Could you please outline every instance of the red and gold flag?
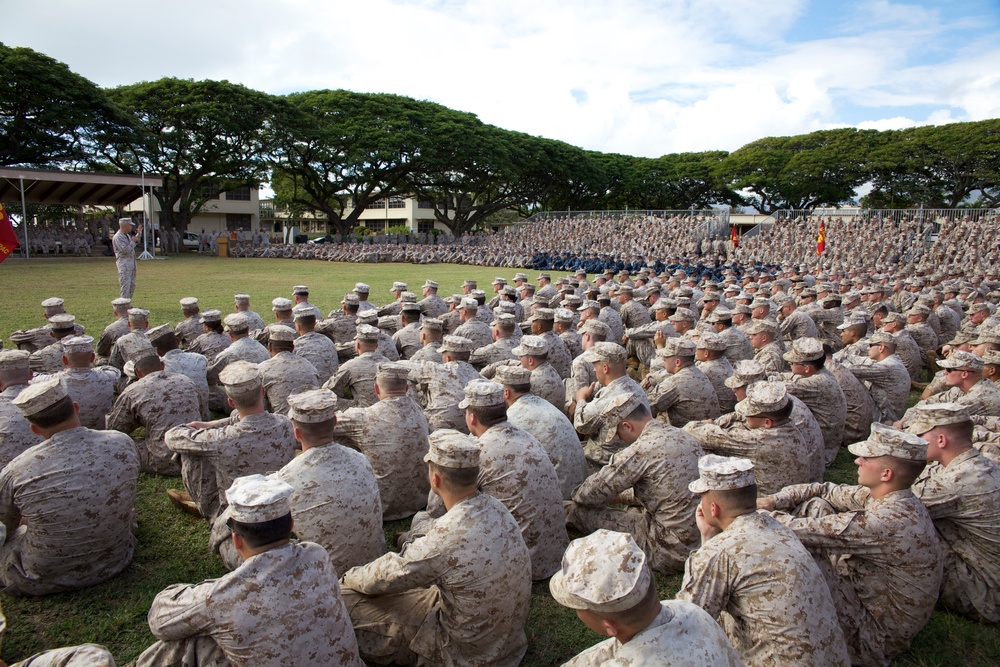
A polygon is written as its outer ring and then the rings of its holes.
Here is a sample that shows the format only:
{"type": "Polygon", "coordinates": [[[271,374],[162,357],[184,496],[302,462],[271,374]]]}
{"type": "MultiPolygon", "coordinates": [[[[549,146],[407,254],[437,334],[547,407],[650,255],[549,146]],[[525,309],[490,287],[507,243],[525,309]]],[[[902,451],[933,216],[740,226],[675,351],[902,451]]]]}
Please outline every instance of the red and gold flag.
{"type": "Polygon", "coordinates": [[[739,236],[738,229],[736,225],[731,225],[731,241],[734,249],[739,247],[739,236]]]}
{"type": "Polygon", "coordinates": [[[14,231],[9,216],[0,202],[0,262],[6,259],[19,245],[16,235],[14,231]]]}
{"type": "Polygon", "coordinates": [[[821,255],[825,251],[826,241],[826,236],[825,221],[821,221],[817,241],[816,249],[817,255],[821,255]]]}

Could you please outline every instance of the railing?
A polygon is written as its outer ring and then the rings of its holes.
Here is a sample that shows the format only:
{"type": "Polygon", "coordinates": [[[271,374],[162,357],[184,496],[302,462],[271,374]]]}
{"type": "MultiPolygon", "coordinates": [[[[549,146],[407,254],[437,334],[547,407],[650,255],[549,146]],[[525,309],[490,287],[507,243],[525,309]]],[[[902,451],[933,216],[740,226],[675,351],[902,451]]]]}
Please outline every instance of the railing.
{"type": "Polygon", "coordinates": [[[556,211],[544,211],[536,213],[511,228],[526,224],[530,224],[547,220],[569,218],[601,221],[625,218],[659,218],[665,220],[678,217],[691,221],[700,221],[697,238],[719,236],[728,239],[730,214],[729,209],[693,209],[671,210],[631,209],[620,210],[556,211]]]}

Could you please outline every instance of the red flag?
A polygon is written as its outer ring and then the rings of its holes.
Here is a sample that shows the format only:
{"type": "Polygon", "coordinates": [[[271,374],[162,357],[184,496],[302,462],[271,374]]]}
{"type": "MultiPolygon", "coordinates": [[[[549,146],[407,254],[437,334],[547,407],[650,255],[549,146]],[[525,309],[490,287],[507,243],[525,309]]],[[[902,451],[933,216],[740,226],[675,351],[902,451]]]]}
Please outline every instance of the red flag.
{"type": "Polygon", "coordinates": [[[826,232],[825,225],[825,221],[821,221],[817,241],[816,249],[817,255],[821,255],[825,250],[826,232]]]}
{"type": "Polygon", "coordinates": [[[6,259],[19,245],[17,238],[9,218],[1,202],[0,205],[0,262],[6,259]]]}
{"type": "Polygon", "coordinates": [[[738,230],[736,225],[731,225],[731,241],[734,249],[739,247],[739,237],[738,230]]]}

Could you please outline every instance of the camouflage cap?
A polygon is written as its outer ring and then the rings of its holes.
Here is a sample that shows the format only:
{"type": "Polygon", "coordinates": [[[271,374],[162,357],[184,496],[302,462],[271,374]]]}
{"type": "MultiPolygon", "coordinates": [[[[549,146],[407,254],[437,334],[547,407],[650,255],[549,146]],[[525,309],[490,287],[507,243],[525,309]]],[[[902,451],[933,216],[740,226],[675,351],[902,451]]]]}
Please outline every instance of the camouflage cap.
{"type": "Polygon", "coordinates": [[[731,314],[741,314],[750,315],[752,312],[749,306],[742,304],[737,304],[732,307],[731,314]]]}
{"type": "Polygon", "coordinates": [[[515,275],[513,279],[515,281],[520,280],[527,281],[528,279],[527,275],[525,273],[517,272],[519,273],[515,273],[515,275]]]}
{"type": "Polygon", "coordinates": [[[81,336],[73,336],[62,340],[63,349],[66,354],[87,353],[91,353],[94,351],[93,344],[94,339],[90,336],[85,335],[81,336]]]}
{"type": "Polygon", "coordinates": [[[699,339],[696,345],[697,349],[705,349],[713,351],[722,351],[726,350],[727,346],[726,340],[721,336],[713,331],[705,331],[700,334],[699,339]]]}
{"type": "Polygon", "coordinates": [[[507,365],[501,365],[497,366],[493,379],[497,382],[504,385],[521,385],[530,384],[531,378],[531,371],[519,365],[509,364],[507,365]]]}
{"type": "Polygon", "coordinates": [[[234,303],[244,305],[249,303],[251,298],[249,294],[242,293],[238,293],[234,295],[234,303]]]}
{"type": "Polygon", "coordinates": [[[45,309],[59,308],[64,306],[64,299],[57,297],[50,297],[42,301],[40,305],[45,309]]]}
{"type": "Polygon", "coordinates": [[[120,298],[113,299],[111,303],[115,308],[120,308],[124,306],[128,306],[131,305],[131,298],[124,298],[118,297],[120,298]]]}
{"type": "Polygon", "coordinates": [[[512,313],[504,312],[499,312],[494,315],[494,324],[502,322],[512,324],[516,323],[516,318],[512,313]]]}
{"type": "Polygon", "coordinates": [[[937,427],[953,424],[965,423],[970,421],[972,412],[969,406],[962,404],[951,402],[950,403],[922,404],[915,405],[912,411],[913,419],[905,430],[909,433],[920,436],[937,427]]]}
{"type": "Polygon", "coordinates": [[[783,359],[791,364],[798,364],[823,358],[825,354],[822,341],[817,338],[809,337],[804,337],[792,341],[792,349],[784,353],[783,359]]]}
{"type": "Polygon", "coordinates": [[[421,312],[420,306],[415,302],[401,302],[400,306],[401,312],[417,313],[421,312]]]}
{"type": "Polygon", "coordinates": [[[775,321],[768,319],[754,319],[746,331],[747,336],[762,333],[768,333],[775,334],[778,332],[779,328],[775,321]]]}
{"type": "Polygon", "coordinates": [[[380,332],[378,328],[365,324],[361,324],[356,327],[355,341],[378,341],[380,332]]]}
{"type": "Polygon", "coordinates": [[[679,337],[670,337],[666,339],[664,347],[657,350],[657,355],[661,357],[695,357],[697,346],[695,342],[687,338],[679,337]]]}
{"type": "Polygon", "coordinates": [[[478,301],[474,298],[466,297],[459,300],[457,308],[464,310],[477,311],[479,307],[478,301]]]}
{"type": "Polygon", "coordinates": [[[421,328],[424,329],[436,331],[443,331],[443,321],[438,318],[424,318],[421,322],[421,328]]]}
{"type": "Polygon", "coordinates": [[[54,405],[68,396],[67,389],[59,377],[52,377],[51,379],[36,381],[22,391],[11,401],[13,405],[19,408],[25,417],[30,417],[54,405]]]}
{"type": "Polygon", "coordinates": [[[870,346],[877,345],[890,345],[895,347],[898,343],[898,339],[894,334],[883,331],[878,331],[868,338],[867,341],[870,346]]]}
{"type": "Polygon", "coordinates": [[[705,319],[706,322],[711,323],[715,323],[727,320],[731,320],[733,315],[733,311],[729,309],[720,306],[713,310],[705,319]]]}
{"type": "Polygon", "coordinates": [[[753,463],[750,459],[709,454],[701,457],[698,462],[699,478],[689,483],[688,489],[695,494],[700,494],[712,491],[722,491],[746,488],[756,483],[753,463]]]}
{"type": "Polygon", "coordinates": [[[212,309],[214,310],[208,310],[202,311],[200,322],[204,324],[205,323],[221,322],[222,316],[221,311],[212,309]]]}
{"type": "MultiPolygon", "coordinates": [[[[985,365],[1000,365],[1000,350],[990,350],[992,349],[984,351],[982,357],[985,365]]],[[[64,342],[64,348],[66,343],[64,342]]]]}
{"type": "Polygon", "coordinates": [[[533,314],[528,318],[528,322],[537,320],[542,321],[553,321],[555,316],[555,312],[553,309],[545,307],[539,307],[534,309],[533,314]]]}
{"type": "Polygon", "coordinates": [[[906,432],[876,422],[871,425],[871,431],[869,437],[865,440],[848,445],[849,452],[857,456],[869,458],[875,458],[883,456],[891,456],[902,459],[916,461],[926,461],[928,441],[906,432]]]}
{"type": "Polygon", "coordinates": [[[236,332],[249,331],[250,322],[249,317],[242,313],[231,313],[225,317],[223,321],[225,326],[226,330],[236,332]]]}
{"type": "Polygon", "coordinates": [[[984,364],[983,358],[973,353],[960,350],[954,350],[948,357],[937,362],[939,367],[947,369],[955,369],[966,370],[972,372],[979,372],[983,370],[984,364]]]}
{"type": "Polygon", "coordinates": [[[604,403],[601,415],[601,421],[608,427],[617,427],[623,420],[640,406],[644,404],[637,394],[630,392],[622,392],[612,396],[604,403]]]}
{"type": "Polygon", "coordinates": [[[385,362],[378,365],[376,373],[376,379],[397,380],[408,380],[412,369],[408,366],[397,362],[385,362]]]}
{"type": "Polygon", "coordinates": [[[150,341],[143,335],[137,336],[125,336],[119,340],[123,355],[127,360],[135,362],[150,355],[155,355],[156,353],[150,341]]]}
{"type": "Polygon", "coordinates": [[[627,359],[626,351],[624,347],[614,342],[603,341],[594,344],[591,348],[583,352],[581,356],[583,360],[592,363],[601,363],[624,364],[627,359]]]}
{"type": "Polygon", "coordinates": [[[437,281],[426,279],[423,287],[428,288],[435,289],[439,289],[439,284],[437,281]]]}
{"type": "Polygon", "coordinates": [[[558,603],[571,609],[586,610],[605,614],[625,611],[636,607],[645,597],[653,581],[652,573],[647,564],[645,554],[630,534],[600,529],[589,535],[572,541],[564,553],[560,570],[551,577],[549,584],[551,594],[558,603]]]}
{"type": "Polygon", "coordinates": [[[611,329],[606,323],[596,318],[592,317],[591,318],[582,323],[578,330],[582,334],[587,333],[602,336],[605,340],[611,336],[611,329]]]}
{"type": "Polygon", "coordinates": [[[354,285],[353,292],[360,294],[369,294],[371,290],[370,285],[365,283],[359,282],[354,285]]]}
{"type": "Polygon", "coordinates": [[[0,371],[29,370],[29,361],[31,353],[25,350],[12,350],[0,350],[0,371]]]}
{"type": "Polygon", "coordinates": [[[228,517],[240,523],[256,524],[279,519],[291,513],[291,497],[294,491],[293,487],[280,479],[266,477],[260,474],[238,477],[226,491],[228,506],[227,512],[228,517]]]}
{"type": "Polygon", "coordinates": [[[539,356],[548,354],[550,349],[548,341],[543,336],[527,335],[522,337],[519,345],[511,350],[514,356],[539,356]]]}
{"type": "Polygon", "coordinates": [[[465,469],[478,467],[480,459],[480,448],[477,442],[471,437],[453,429],[439,429],[428,435],[428,451],[423,460],[445,468],[465,469]]]}
{"type": "Polygon", "coordinates": [[[454,335],[446,335],[443,339],[440,349],[441,352],[472,352],[475,348],[473,341],[465,337],[454,335]]]}
{"type": "Polygon", "coordinates": [[[292,300],[283,297],[279,297],[272,300],[272,311],[277,312],[290,311],[293,307],[292,300]]]}
{"type": "Polygon", "coordinates": [[[973,345],[996,344],[1000,344],[1000,329],[996,328],[979,332],[976,340],[971,342],[973,345]]]}
{"type": "Polygon", "coordinates": [[[463,282],[462,286],[463,288],[468,287],[474,289],[477,287],[477,281],[475,280],[465,279],[463,282]]]}
{"type": "Polygon", "coordinates": [[[904,314],[896,312],[888,312],[883,319],[883,323],[896,323],[907,324],[906,316],[904,314]]]}
{"type": "Polygon", "coordinates": [[[273,324],[267,327],[270,341],[287,342],[291,342],[295,340],[298,335],[295,329],[283,324],[273,324]]]}
{"type": "Polygon", "coordinates": [[[745,399],[736,404],[735,411],[743,417],[753,417],[761,414],[777,412],[787,406],[789,401],[784,383],[779,381],[765,381],[752,384],[747,387],[745,399]]]}
{"type": "Polygon", "coordinates": [[[464,390],[465,398],[457,405],[461,409],[465,409],[469,407],[490,407],[504,405],[503,386],[499,383],[487,380],[473,380],[467,384],[464,390]]]}
{"type": "Polygon", "coordinates": [[[570,323],[574,321],[575,317],[574,312],[566,308],[559,308],[554,311],[554,321],[562,323],[570,323]]]}
{"type": "Polygon", "coordinates": [[[148,310],[139,308],[132,308],[128,310],[128,319],[131,321],[144,321],[148,320],[149,312],[148,310]]]}
{"type": "Polygon", "coordinates": [[[148,340],[153,343],[165,337],[169,334],[173,333],[170,323],[166,323],[149,329],[145,333],[148,340]]]}
{"type": "Polygon", "coordinates": [[[360,300],[358,295],[352,292],[353,293],[346,293],[341,301],[341,305],[360,305],[360,300]]]}
{"type": "Polygon", "coordinates": [[[508,280],[502,277],[495,277],[491,284],[494,285],[507,285],[508,280]]]}
{"type": "Polygon", "coordinates": [[[226,365],[219,374],[219,380],[226,388],[234,393],[243,393],[262,389],[262,381],[258,366],[245,360],[237,360],[226,365]]]}
{"type": "Polygon", "coordinates": [[[867,321],[858,317],[854,317],[852,314],[852,317],[845,319],[844,322],[836,327],[837,329],[842,331],[847,329],[853,326],[863,326],[867,327],[867,321]]]}
{"type": "Polygon", "coordinates": [[[318,423],[330,421],[336,417],[337,401],[336,395],[328,389],[322,388],[310,389],[289,395],[287,401],[289,406],[288,417],[295,421],[303,423],[318,423]]]}
{"type": "Polygon", "coordinates": [[[195,297],[186,297],[179,300],[179,304],[184,308],[190,308],[199,305],[199,299],[195,297]]]}
{"type": "Polygon", "coordinates": [[[695,322],[699,319],[694,311],[688,308],[682,307],[678,307],[673,315],[669,316],[668,320],[672,322],[684,321],[695,322]]]}
{"type": "Polygon", "coordinates": [[[593,309],[600,310],[601,308],[599,301],[595,300],[585,300],[580,305],[581,309],[587,309],[591,308],[593,309]]]}
{"type": "Polygon", "coordinates": [[[405,291],[401,293],[400,298],[401,303],[417,303],[417,296],[414,292],[405,291]]]}
{"type": "Polygon", "coordinates": [[[50,327],[55,331],[63,331],[70,330],[75,328],[75,316],[69,314],[63,313],[49,317],[48,320],[50,327]]]}
{"type": "Polygon", "coordinates": [[[760,381],[766,380],[766,372],[762,364],[754,360],[751,359],[747,360],[740,360],[734,366],[734,373],[724,381],[725,386],[731,389],[741,388],[760,381]]]}
{"type": "Polygon", "coordinates": [[[309,287],[305,285],[295,285],[292,290],[293,295],[307,295],[309,292],[309,287]]]}
{"type": "Polygon", "coordinates": [[[391,291],[404,292],[408,290],[408,283],[396,281],[392,285],[391,291]]]}

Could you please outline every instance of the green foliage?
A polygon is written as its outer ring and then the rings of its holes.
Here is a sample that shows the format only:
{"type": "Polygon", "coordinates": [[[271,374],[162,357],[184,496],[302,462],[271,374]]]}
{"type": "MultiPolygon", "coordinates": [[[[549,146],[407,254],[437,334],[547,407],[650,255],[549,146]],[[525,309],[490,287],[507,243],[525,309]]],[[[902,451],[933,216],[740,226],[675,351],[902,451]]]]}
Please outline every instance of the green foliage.
{"type": "Polygon", "coordinates": [[[403,235],[409,234],[411,231],[410,227],[403,225],[395,225],[390,227],[386,230],[386,234],[403,235]]]}
{"type": "Polygon", "coordinates": [[[0,43],[0,166],[20,165],[35,167],[52,167],[81,162],[96,149],[97,136],[114,128],[120,130],[128,125],[127,119],[111,102],[106,94],[94,83],[70,70],[68,66],[45,55],[23,47],[12,48],[0,43]]]}

